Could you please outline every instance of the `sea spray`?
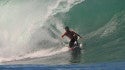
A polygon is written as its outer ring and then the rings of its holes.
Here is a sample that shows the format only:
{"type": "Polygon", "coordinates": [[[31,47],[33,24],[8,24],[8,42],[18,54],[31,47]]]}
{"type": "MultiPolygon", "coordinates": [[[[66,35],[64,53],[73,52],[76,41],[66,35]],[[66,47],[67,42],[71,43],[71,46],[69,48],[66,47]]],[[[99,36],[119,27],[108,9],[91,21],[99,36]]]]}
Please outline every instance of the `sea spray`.
{"type": "MultiPolygon", "coordinates": [[[[44,50],[44,51],[50,48],[51,49],[56,48],[56,50],[59,49],[61,49],[63,45],[59,41],[63,42],[60,38],[60,36],[63,31],[63,22],[54,16],[58,13],[62,13],[68,12],[70,8],[71,8],[75,5],[85,0],[56,0],[52,1],[44,0],[38,0],[34,1],[30,0],[27,1],[23,0],[4,0],[6,1],[1,0],[0,7],[0,13],[2,14],[0,17],[0,51],[1,51],[0,55],[1,59],[0,60],[1,62],[17,60],[25,58],[26,55],[31,54],[35,52],[44,50]]],[[[51,53],[50,51],[48,54],[51,53]]],[[[32,57],[33,56],[29,57],[32,58],[32,57]]],[[[42,58],[42,55],[41,56],[42,58]]]]}

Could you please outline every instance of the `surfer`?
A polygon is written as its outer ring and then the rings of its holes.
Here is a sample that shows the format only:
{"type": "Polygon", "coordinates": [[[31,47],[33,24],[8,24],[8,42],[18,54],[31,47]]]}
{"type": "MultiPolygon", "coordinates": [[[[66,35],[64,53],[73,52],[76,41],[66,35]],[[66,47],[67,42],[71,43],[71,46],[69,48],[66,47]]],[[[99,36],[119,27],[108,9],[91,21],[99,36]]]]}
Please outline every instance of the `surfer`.
{"type": "Polygon", "coordinates": [[[74,45],[75,41],[78,45],[78,40],[77,42],[78,37],[82,38],[80,35],[75,32],[71,30],[70,30],[68,26],[66,26],[65,29],[66,32],[60,37],[64,38],[62,37],[67,36],[70,40],[69,44],[69,48],[71,48],[73,50],[74,45]]]}

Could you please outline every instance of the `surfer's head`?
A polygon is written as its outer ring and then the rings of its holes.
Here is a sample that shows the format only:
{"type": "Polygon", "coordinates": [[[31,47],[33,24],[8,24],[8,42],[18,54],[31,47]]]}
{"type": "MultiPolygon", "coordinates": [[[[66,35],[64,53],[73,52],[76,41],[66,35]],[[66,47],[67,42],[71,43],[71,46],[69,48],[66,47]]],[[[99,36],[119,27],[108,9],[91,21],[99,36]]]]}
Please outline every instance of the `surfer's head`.
{"type": "Polygon", "coordinates": [[[65,28],[66,31],[69,31],[69,27],[67,25],[65,28]]]}

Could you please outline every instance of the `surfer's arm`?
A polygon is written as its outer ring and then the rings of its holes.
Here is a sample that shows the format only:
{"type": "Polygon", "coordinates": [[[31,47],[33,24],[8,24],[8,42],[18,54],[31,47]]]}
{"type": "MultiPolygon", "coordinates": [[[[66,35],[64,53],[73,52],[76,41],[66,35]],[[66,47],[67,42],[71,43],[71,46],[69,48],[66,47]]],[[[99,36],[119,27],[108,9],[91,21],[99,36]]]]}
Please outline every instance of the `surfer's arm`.
{"type": "Polygon", "coordinates": [[[81,39],[82,37],[78,34],[76,32],[76,35],[80,37],[81,39]]]}
{"type": "Polygon", "coordinates": [[[81,39],[82,37],[80,35],[73,31],[75,34],[76,35],[80,37],[81,39]]]}
{"type": "Polygon", "coordinates": [[[63,38],[66,34],[65,32],[61,37],[63,38]]]}

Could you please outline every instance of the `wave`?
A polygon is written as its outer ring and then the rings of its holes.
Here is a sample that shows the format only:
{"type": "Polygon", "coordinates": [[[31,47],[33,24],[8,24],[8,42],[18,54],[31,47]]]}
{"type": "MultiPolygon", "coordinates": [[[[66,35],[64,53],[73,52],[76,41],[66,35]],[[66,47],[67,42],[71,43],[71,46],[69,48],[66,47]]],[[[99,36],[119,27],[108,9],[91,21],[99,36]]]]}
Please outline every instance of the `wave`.
{"type": "Polygon", "coordinates": [[[103,0],[93,0],[95,1],[89,0],[85,0],[84,2],[73,7],[70,11],[66,13],[68,17],[68,18],[64,20],[64,24],[72,28],[76,31],[82,36],[83,36],[84,40],[82,41],[81,42],[86,45],[84,45],[85,51],[83,55],[82,53],[82,59],[80,63],[88,63],[103,62],[120,61],[124,61],[125,56],[124,58],[123,53],[124,53],[123,49],[125,49],[124,46],[125,39],[124,32],[125,26],[124,28],[125,19],[124,14],[125,16],[125,8],[123,2],[125,1],[121,0],[109,0],[111,1],[103,0]]]}
{"type": "MultiPolygon", "coordinates": [[[[0,56],[1,62],[30,59],[35,58],[46,57],[56,55],[56,54],[65,52],[69,50],[64,47],[66,45],[67,39],[61,40],[60,36],[64,31],[63,27],[65,26],[69,26],[70,28],[74,30],[84,38],[82,42],[83,46],[85,49],[84,54],[81,55],[81,59],[79,63],[87,63],[98,62],[115,61],[119,61],[124,60],[124,47],[125,37],[124,33],[125,25],[124,26],[125,20],[125,14],[124,1],[122,0],[109,0],[111,1],[103,0],[93,0],[95,1],[89,0],[56,0],[52,1],[44,0],[31,1],[19,0],[15,1],[15,0],[6,0],[0,3],[0,13],[2,14],[0,17],[0,52],[1,50],[0,56]],[[47,55],[41,55],[45,53],[47,55]]],[[[64,60],[60,62],[62,62],[66,59],[62,59],[64,60]]]]}
{"type": "Polygon", "coordinates": [[[69,11],[73,6],[84,1],[85,0],[56,0],[52,1],[44,0],[39,0],[35,1],[29,0],[28,1],[22,0],[5,0],[0,2],[0,9],[2,9],[0,12],[2,14],[0,17],[0,52],[1,50],[0,57],[0,62],[12,61],[17,60],[28,58],[44,57],[43,56],[42,54],[46,53],[46,56],[48,56],[56,54],[64,51],[62,47],[63,46],[64,46],[63,42],[60,38],[60,36],[63,30],[63,21],[57,18],[57,14],[61,13],[65,13],[69,11]],[[56,49],[55,51],[51,51],[51,49],[56,49]],[[60,42],[61,40],[61,44],[60,42]],[[58,52],[57,50],[58,48],[58,52]]]}

